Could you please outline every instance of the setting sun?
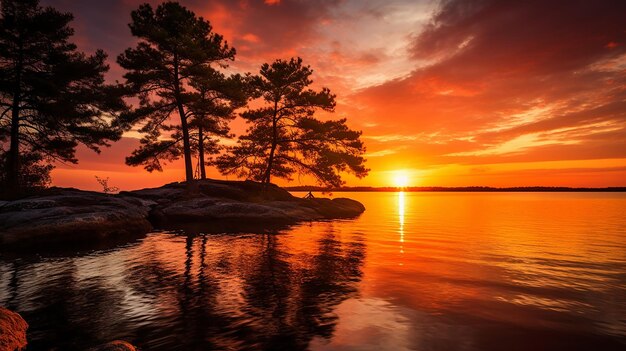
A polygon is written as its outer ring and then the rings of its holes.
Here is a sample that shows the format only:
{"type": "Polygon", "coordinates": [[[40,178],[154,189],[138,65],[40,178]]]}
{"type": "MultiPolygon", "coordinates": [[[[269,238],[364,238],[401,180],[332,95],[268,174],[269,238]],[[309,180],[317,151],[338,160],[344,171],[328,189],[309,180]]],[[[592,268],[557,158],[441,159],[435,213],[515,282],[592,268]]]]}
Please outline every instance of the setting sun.
{"type": "Polygon", "coordinates": [[[106,0],[0,0],[0,350],[290,350],[390,350],[451,349],[503,351],[511,350],[626,350],[626,105],[626,0],[571,1],[425,0],[106,0]]]}
{"type": "Polygon", "coordinates": [[[406,171],[396,171],[394,174],[393,179],[393,183],[395,187],[407,187],[409,184],[409,177],[406,171]]]}

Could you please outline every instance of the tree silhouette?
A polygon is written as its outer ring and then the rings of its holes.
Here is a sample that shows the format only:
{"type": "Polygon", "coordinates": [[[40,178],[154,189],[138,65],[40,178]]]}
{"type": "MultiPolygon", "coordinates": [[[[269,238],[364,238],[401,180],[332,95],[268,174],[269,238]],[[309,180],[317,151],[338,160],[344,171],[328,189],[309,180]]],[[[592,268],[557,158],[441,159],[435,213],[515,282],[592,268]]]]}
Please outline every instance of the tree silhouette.
{"type": "Polygon", "coordinates": [[[272,176],[288,179],[295,173],[312,175],[318,183],[330,186],[339,186],[343,183],[339,172],[347,171],[363,178],[369,170],[365,168],[363,155],[365,148],[360,138],[361,132],[351,130],[346,125],[346,119],[322,121],[314,117],[315,112],[321,110],[332,112],[335,106],[335,97],[327,87],[318,92],[307,87],[312,83],[310,77],[313,72],[309,66],[303,66],[300,58],[288,60],[277,60],[271,64],[265,64],[261,67],[260,75],[250,82],[265,102],[264,106],[241,113],[242,117],[251,125],[246,134],[240,137],[236,146],[231,148],[229,153],[220,157],[216,163],[220,171],[225,174],[232,173],[270,184],[272,176]]]}
{"type": "Polygon", "coordinates": [[[148,171],[162,170],[161,160],[174,160],[184,155],[186,181],[193,180],[192,155],[192,148],[190,132],[190,104],[193,100],[193,95],[190,89],[191,80],[195,77],[206,73],[209,66],[213,63],[234,59],[235,51],[224,41],[222,36],[213,32],[210,23],[179,4],[175,2],[165,2],[154,9],[148,4],[144,4],[131,13],[132,21],[130,25],[131,33],[140,39],[136,47],[128,49],[118,57],[118,63],[128,71],[124,76],[128,86],[139,99],[139,106],[124,116],[124,122],[130,125],[142,124],[140,131],[145,133],[140,146],[126,161],[128,165],[143,165],[148,171]],[[174,126],[169,123],[174,111],[178,114],[179,124],[174,126]],[[163,132],[170,132],[170,139],[164,139],[160,137],[163,132]]]}
{"type": "Polygon", "coordinates": [[[248,78],[237,74],[227,77],[222,73],[207,66],[203,71],[194,76],[190,83],[195,90],[190,103],[190,111],[193,118],[190,124],[194,131],[192,138],[194,147],[197,151],[199,164],[199,179],[206,179],[206,156],[210,154],[217,154],[220,150],[219,138],[231,138],[229,122],[235,118],[234,110],[246,104],[249,95],[248,78]]]}
{"type": "MultiPolygon", "coordinates": [[[[19,168],[18,181],[22,189],[39,190],[48,186],[51,182],[50,173],[54,167],[50,164],[44,162],[42,153],[37,153],[21,151],[19,155],[19,168]]],[[[2,167],[0,170],[0,184],[7,184],[7,167],[2,167]]],[[[7,153],[0,151],[0,165],[7,165],[7,153]]]]}
{"type": "Polygon", "coordinates": [[[125,108],[120,87],[104,85],[104,74],[110,68],[105,64],[106,54],[99,49],[92,57],[78,51],[76,45],[69,41],[74,31],[69,25],[73,18],[72,14],[59,12],[52,8],[41,8],[37,0],[6,0],[1,2],[0,36],[0,141],[3,151],[8,140],[8,149],[3,167],[6,166],[4,187],[14,194],[27,185],[45,183],[51,168],[47,163],[55,160],[76,163],[75,150],[80,143],[97,152],[111,140],[118,140],[121,136],[121,129],[114,122],[113,114],[125,108]],[[39,173],[40,179],[24,180],[39,173]]]}

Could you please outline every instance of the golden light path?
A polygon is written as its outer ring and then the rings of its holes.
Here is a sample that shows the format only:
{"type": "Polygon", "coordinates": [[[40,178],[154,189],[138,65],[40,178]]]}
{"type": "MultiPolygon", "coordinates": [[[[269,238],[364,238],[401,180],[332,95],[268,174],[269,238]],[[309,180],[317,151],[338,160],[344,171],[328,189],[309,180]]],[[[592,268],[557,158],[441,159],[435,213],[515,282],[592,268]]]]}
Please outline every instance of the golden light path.
{"type": "Polygon", "coordinates": [[[405,204],[405,192],[401,191],[397,193],[398,197],[398,218],[399,224],[400,246],[400,253],[404,253],[403,247],[404,239],[404,226],[405,204]]]}

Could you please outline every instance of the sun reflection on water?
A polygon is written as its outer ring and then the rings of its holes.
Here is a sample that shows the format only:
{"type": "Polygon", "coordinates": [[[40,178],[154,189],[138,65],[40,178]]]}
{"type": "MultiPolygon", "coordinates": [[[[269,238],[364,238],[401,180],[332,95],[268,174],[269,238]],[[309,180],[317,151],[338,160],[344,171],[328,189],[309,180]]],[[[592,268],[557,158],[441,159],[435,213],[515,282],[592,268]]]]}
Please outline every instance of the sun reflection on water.
{"type": "Polygon", "coordinates": [[[404,239],[404,227],[405,205],[405,192],[401,191],[397,193],[398,195],[398,215],[400,242],[400,253],[404,253],[403,247],[404,239]]]}
{"type": "Polygon", "coordinates": [[[310,222],[268,232],[246,231],[229,233],[155,232],[112,248],[82,251],[62,256],[8,256],[0,249],[0,305],[13,306],[31,322],[29,349],[84,349],[123,337],[145,350],[241,349],[300,349],[323,350],[346,349],[421,350],[439,349],[498,350],[506,341],[522,350],[547,349],[622,350],[626,336],[626,254],[626,197],[621,193],[423,193],[405,192],[350,193],[368,209],[355,220],[310,222]]]}

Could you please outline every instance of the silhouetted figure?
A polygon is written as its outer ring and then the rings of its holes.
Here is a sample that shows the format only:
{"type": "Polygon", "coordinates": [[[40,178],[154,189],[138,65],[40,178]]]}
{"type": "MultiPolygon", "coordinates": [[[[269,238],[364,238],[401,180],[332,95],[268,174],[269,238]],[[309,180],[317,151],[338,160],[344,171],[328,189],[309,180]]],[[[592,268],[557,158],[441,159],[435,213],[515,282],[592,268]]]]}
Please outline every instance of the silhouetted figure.
{"type": "Polygon", "coordinates": [[[303,197],[306,199],[313,199],[314,197],[314,196],[310,190],[308,193],[309,194],[307,194],[303,197]]]}

